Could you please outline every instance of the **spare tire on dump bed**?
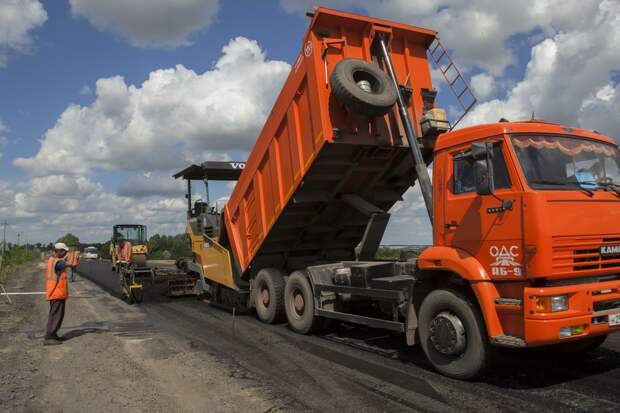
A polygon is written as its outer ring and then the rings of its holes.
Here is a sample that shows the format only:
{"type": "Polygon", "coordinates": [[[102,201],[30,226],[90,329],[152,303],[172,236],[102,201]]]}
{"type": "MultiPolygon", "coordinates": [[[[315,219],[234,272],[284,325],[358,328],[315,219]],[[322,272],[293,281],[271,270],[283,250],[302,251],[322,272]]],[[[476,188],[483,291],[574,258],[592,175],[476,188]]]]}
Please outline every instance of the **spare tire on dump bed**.
{"type": "Polygon", "coordinates": [[[383,116],[392,108],[397,99],[397,92],[390,78],[376,65],[360,59],[342,59],[335,67],[330,77],[330,82],[333,95],[351,111],[372,117],[383,116]]]}

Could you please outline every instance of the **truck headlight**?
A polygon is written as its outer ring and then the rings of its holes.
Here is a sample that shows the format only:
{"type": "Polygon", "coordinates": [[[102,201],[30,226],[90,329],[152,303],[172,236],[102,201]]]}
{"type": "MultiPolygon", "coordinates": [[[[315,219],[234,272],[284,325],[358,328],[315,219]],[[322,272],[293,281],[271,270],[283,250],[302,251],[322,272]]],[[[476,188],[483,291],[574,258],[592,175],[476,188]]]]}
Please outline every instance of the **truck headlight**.
{"type": "Polygon", "coordinates": [[[563,295],[547,296],[536,297],[536,311],[539,313],[544,313],[564,311],[568,310],[568,294],[563,295]]]}
{"type": "Polygon", "coordinates": [[[561,338],[574,336],[575,335],[580,335],[584,333],[586,329],[586,325],[574,325],[572,326],[562,327],[560,330],[560,336],[561,338]]]}

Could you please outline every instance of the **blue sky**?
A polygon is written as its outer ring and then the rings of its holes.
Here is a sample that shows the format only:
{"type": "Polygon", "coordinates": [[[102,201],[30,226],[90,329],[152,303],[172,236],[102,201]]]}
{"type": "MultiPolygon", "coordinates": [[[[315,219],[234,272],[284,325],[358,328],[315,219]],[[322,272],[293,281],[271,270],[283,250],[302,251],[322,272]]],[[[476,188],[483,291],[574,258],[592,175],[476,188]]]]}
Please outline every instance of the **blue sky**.
{"type": "MultiPolygon", "coordinates": [[[[223,2],[216,20],[211,26],[192,35],[193,46],[170,49],[147,49],[133,47],[117,35],[101,31],[89,24],[86,19],[72,17],[68,1],[48,1],[43,3],[48,14],[48,21],[33,33],[36,39],[35,50],[30,54],[15,54],[6,68],[0,70],[0,117],[11,130],[5,135],[12,140],[19,139],[18,145],[7,145],[4,151],[4,159],[0,164],[0,172],[4,178],[25,178],[24,172],[11,166],[10,159],[19,156],[33,156],[38,149],[37,140],[53,125],[69,103],[87,105],[93,101],[96,79],[119,75],[123,76],[127,83],[136,84],[143,82],[152,70],[170,67],[180,63],[191,69],[202,71],[210,67],[220,54],[222,46],[235,36],[242,36],[259,41],[271,59],[290,61],[296,56],[307,19],[300,15],[292,15],[283,11],[276,1],[262,1],[243,0],[232,2],[223,2]],[[86,94],[80,93],[85,85],[92,91],[86,94]],[[274,22],[267,27],[256,22],[274,22]]],[[[107,182],[106,176],[102,176],[102,182],[107,182]]]]}
{"type": "MultiPolygon", "coordinates": [[[[130,219],[148,223],[151,232],[177,233],[183,230],[182,188],[169,178],[172,171],[190,161],[245,158],[299,50],[308,19],[303,15],[314,3],[307,0],[185,0],[177,3],[164,0],[0,0],[0,218],[11,221],[10,238],[21,232],[33,241],[49,241],[70,230],[86,241],[104,241],[113,222],[130,219]],[[133,189],[142,196],[127,196],[133,189]]],[[[463,125],[530,117],[533,111],[537,117],[602,131],[612,136],[620,136],[620,56],[620,4],[615,0],[549,0],[497,1],[325,0],[323,5],[436,29],[477,94],[480,101],[463,125]]],[[[430,230],[419,193],[412,189],[394,209],[392,223],[384,240],[388,243],[430,243],[430,230]]],[[[213,197],[225,197],[230,191],[230,185],[214,185],[213,197]]],[[[442,105],[449,106],[445,85],[439,84],[442,105]]]]}

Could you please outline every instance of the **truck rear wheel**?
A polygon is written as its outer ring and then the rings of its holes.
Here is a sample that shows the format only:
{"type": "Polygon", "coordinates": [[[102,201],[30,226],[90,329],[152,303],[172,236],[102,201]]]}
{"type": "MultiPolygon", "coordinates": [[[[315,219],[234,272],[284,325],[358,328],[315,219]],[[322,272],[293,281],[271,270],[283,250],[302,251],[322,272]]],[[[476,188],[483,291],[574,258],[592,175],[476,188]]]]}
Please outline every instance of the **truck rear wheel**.
{"type": "Polygon", "coordinates": [[[311,285],[307,277],[303,272],[295,271],[288,278],[285,289],[284,295],[286,315],[290,328],[294,331],[300,334],[308,334],[315,330],[317,319],[314,314],[314,297],[311,285]]]}
{"type": "Polygon", "coordinates": [[[266,268],[259,271],[254,281],[254,304],[258,318],[263,322],[269,324],[277,323],[283,321],[285,313],[284,308],[284,293],[285,281],[280,271],[273,268],[266,268]]]}
{"type": "Polygon", "coordinates": [[[490,358],[490,346],[487,339],[483,320],[476,305],[461,292],[451,289],[442,289],[431,292],[422,303],[419,316],[419,333],[421,345],[428,359],[436,370],[447,376],[459,379],[474,379],[482,374],[490,358]]]}
{"type": "Polygon", "coordinates": [[[360,59],[342,59],[335,67],[330,77],[330,81],[333,95],[351,111],[373,117],[383,116],[392,108],[397,99],[397,92],[392,82],[384,72],[376,65],[360,59]]]}

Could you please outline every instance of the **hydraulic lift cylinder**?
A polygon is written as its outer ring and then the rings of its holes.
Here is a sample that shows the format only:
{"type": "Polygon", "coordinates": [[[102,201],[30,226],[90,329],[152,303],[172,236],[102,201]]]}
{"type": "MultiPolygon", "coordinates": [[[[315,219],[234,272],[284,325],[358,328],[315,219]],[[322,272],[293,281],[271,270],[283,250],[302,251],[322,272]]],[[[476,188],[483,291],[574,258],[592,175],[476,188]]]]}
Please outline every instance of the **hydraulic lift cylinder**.
{"type": "Polygon", "coordinates": [[[398,83],[391,58],[382,35],[378,35],[379,44],[381,48],[382,56],[387,68],[389,77],[391,78],[397,91],[398,96],[397,101],[401,119],[405,130],[406,135],[414,161],[416,172],[431,224],[433,223],[433,210],[432,187],[431,181],[413,127],[401,92],[398,83]]]}

